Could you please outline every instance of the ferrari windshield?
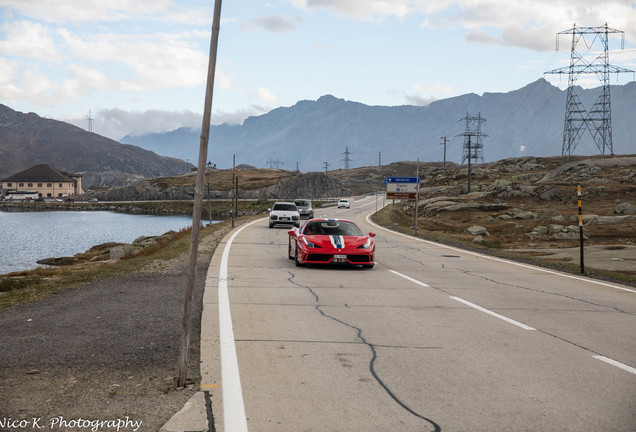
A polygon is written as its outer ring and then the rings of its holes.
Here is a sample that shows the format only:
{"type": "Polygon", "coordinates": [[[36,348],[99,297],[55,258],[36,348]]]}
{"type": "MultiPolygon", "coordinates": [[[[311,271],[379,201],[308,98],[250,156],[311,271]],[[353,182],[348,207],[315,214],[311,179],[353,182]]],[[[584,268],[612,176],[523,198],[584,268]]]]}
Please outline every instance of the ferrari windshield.
{"type": "Polygon", "coordinates": [[[306,235],[331,235],[354,236],[361,236],[363,235],[359,228],[352,222],[344,221],[325,220],[323,221],[313,221],[305,225],[303,232],[306,235]]]}

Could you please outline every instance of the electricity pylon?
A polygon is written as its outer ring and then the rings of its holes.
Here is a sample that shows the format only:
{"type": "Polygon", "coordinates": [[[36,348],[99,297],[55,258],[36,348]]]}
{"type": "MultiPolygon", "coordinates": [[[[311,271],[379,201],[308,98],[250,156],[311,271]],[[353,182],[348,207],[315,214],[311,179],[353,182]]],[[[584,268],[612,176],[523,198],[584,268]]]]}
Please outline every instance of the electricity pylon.
{"type": "Polygon", "coordinates": [[[345,156],[343,160],[345,163],[344,169],[347,170],[349,170],[350,166],[350,162],[353,160],[350,157],[351,153],[348,149],[348,146],[346,146],[346,149],[343,153],[345,156]]]}
{"type": "Polygon", "coordinates": [[[482,163],[484,162],[483,155],[483,147],[482,138],[489,136],[481,132],[481,127],[482,123],[486,122],[486,119],[481,117],[480,113],[476,116],[471,116],[467,112],[465,117],[457,121],[465,121],[465,132],[456,136],[464,136],[464,145],[462,159],[462,164],[468,160],[470,164],[473,161],[478,162],[480,159],[482,163]]]}
{"type": "Polygon", "coordinates": [[[607,151],[613,155],[609,74],[630,72],[634,71],[610,65],[608,45],[609,35],[619,33],[622,37],[621,48],[624,48],[624,31],[609,28],[606,22],[605,26],[595,27],[579,27],[575,24],[573,28],[557,33],[556,50],[559,50],[559,35],[568,34],[572,35],[571,57],[569,66],[548,71],[543,74],[568,74],[568,83],[565,120],[563,136],[562,155],[571,155],[579,141],[585,129],[589,130],[601,154],[607,151]],[[575,88],[575,84],[579,76],[584,74],[595,75],[602,82],[602,92],[591,109],[587,111],[577,94],[575,88]],[[582,55],[577,49],[577,45],[582,40],[587,48],[587,56],[582,55]],[[601,46],[601,50],[593,51],[594,46],[598,45],[597,40],[601,46]]]}
{"type": "Polygon", "coordinates": [[[462,165],[467,159],[468,163],[468,167],[467,190],[469,194],[471,191],[471,162],[480,160],[484,163],[483,156],[483,147],[482,138],[489,136],[481,132],[481,124],[486,121],[479,113],[478,116],[471,116],[467,112],[466,116],[458,121],[465,121],[465,133],[456,135],[457,136],[464,136],[464,144],[462,160],[462,165]]]}

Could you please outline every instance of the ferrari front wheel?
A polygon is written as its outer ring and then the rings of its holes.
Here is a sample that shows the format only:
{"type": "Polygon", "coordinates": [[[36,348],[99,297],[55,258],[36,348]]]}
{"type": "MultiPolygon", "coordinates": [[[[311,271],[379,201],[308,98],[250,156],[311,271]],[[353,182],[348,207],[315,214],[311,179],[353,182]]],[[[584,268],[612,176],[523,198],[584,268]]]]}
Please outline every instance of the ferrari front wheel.
{"type": "Polygon", "coordinates": [[[298,252],[296,249],[296,253],[294,258],[295,260],[295,265],[298,266],[303,266],[304,264],[303,265],[300,261],[299,263],[298,256],[298,252]]]}

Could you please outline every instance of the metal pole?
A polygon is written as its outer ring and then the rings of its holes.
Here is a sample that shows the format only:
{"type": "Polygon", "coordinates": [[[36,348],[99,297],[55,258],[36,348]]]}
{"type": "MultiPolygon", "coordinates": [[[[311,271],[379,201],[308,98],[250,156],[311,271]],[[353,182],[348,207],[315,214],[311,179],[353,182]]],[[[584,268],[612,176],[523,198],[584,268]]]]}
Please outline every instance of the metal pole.
{"type": "Polygon", "coordinates": [[[447,137],[441,137],[442,140],[443,138],[443,143],[439,144],[444,146],[443,155],[443,169],[446,169],[446,151],[447,137]]]}
{"type": "Polygon", "coordinates": [[[194,294],[200,225],[205,169],[209,136],[211,112],[216,63],[218,40],[220,26],[221,0],[215,0],[207,80],[204,111],[201,134],[193,213],[189,269],[185,293],[181,340],[176,387],[185,387],[186,383],[191,335],[192,317],[192,303],[194,294]]]}
{"type": "Polygon", "coordinates": [[[395,225],[395,198],[393,198],[392,203],[392,224],[395,225]]]}
{"type": "Polygon", "coordinates": [[[582,215],[581,190],[581,186],[579,185],[577,186],[578,206],[578,214],[579,228],[580,250],[580,270],[581,274],[585,273],[584,266],[584,237],[582,215]]]}
{"type": "Polygon", "coordinates": [[[468,188],[467,193],[471,193],[471,161],[472,157],[471,146],[471,137],[472,136],[468,135],[468,161],[467,190],[468,188]]]}
{"type": "Polygon", "coordinates": [[[414,235],[417,236],[418,220],[418,212],[419,190],[419,157],[417,160],[416,170],[417,186],[415,203],[414,220],[414,235]]]}
{"type": "Polygon", "coordinates": [[[209,223],[211,226],[211,204],[210,187],[210,183],[208,178],[207,183],[208,201],[208,215],[209,223]]]}
{"type": "MultiPolygon", "coordinates": [[[[232,179],[232,185],[230,191],[233,191],[234,187],[235,179],[235,155],[233,155],[233,160],[232,179]]],[[[231,213],[232,226],[234,229],[234,213],[231,207],[230,213],[231,213]]],[[[231,200],[234,201],[234,198],[231,200]]]]}

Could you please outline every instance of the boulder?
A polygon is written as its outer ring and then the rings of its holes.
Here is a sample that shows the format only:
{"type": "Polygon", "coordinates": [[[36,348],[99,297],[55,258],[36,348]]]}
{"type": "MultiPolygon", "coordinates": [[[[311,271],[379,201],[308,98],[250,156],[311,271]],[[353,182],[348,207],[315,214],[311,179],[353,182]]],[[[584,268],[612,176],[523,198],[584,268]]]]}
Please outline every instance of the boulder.
{"type": "Polygon", "coordinates": [[[465,230],[463,234],[468,234],[478,236],[490,236],[490,235],[485,227],[476,225],[473,225],[465,230]]]}
{"type": "Polygon", "coordinates": [[[537,219],[538,217],[536,213],[529,211],[520,211],[512,215],[513,219],[537,219]]]}
{"type": "Polygon", "coordinates": [[[635,206],[630,203],[624,202],[617,205],[614,210],[614,214],[635,215],[636,215],[636,206],[635,206]]]}
{"type": "Polygon", "coordinates": [[[548,234],[554,234],[562,232],[566,228],[562,225],[556,224],[552,224],[548,225],[548,234]]]}

